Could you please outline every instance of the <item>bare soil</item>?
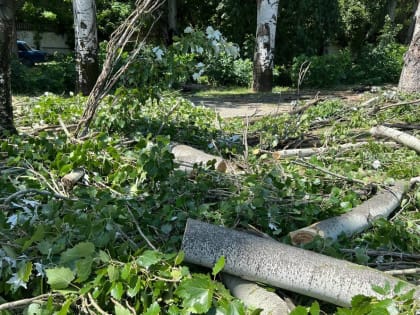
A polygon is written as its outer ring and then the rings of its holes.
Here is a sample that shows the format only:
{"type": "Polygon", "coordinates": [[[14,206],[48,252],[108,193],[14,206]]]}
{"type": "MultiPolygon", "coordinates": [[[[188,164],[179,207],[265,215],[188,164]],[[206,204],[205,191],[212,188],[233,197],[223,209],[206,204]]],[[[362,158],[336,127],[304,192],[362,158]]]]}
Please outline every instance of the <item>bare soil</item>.
{"type": "Polygon", "coordinates": [[[315,98],[316,94],[319,93],[318,97],[327,98],[339,98],[349,102],[356,102],[362,100],[364,95],[353,91],[351,87],[346,88],[331,90],[305,90],[301,91],[299,97],[295,91],[271,93],[252,93],[252,92],[240,94],[219,93],[216,95],[210,94],[207,96],[199,96],[192,94],[188,94],[185,96],[198,106],[200,105],[214,109],[223,118],[271,115],[291,110],[295,102],[299,100],[303,105],[305,101],[315,98]]]}

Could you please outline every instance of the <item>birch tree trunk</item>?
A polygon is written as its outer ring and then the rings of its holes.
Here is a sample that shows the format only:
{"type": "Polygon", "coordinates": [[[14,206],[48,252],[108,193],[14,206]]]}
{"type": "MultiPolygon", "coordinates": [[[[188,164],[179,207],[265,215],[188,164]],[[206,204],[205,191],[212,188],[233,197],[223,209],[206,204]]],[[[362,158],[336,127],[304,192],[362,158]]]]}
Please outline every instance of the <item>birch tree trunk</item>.
{"type": "Polygon", "coordinates": [[[173,42],[172,37],[177,34],[177,0],[168,0],[168,30],[169,42],[171,43],[173,42]]]}
{"type": "Polygon", "coordinates": [[[406,92],[420,92],[420,1],[418,1],[415,16],[415,22],[413,34],[409,48],[407,52],[404,57],[404,65],[401,74],[399,82],[399,90],[406,92]]]}
{"type": "Polygon", "coordinates": [[[8,133],[18,133],[14,127],[13,116],[12,98],[11,91],[11,54],[13,45],[16,45],[16,42],[13,42],[13,36],[15,13],[15,0],[0,0],[0,137],[4,136],[8,133]]]}
{"type": "MultiPolygon", "coordinates": [[[[185,254],[185,261],[210,268],[214,265],[221,256],[225,256],[225,264],[223,272],[238,276],[247,280],[260,282],[319,299],[342,306],[350,306],[352,297],[356,295],[374,296],[382,299],[393,295],[381,296],[372,289],[372,285],[383,286],[388,282],[392,289],[401,280],[374,269],[323,255],[277,242],[273,240],[209,224],[195,220],[188,219],[182,243],[182,249],[185,254]]],[[[420,289],[413,285],[407,283],[405,290],[415,289],[414,296],[416,300],[420,300],[420,289]]]]}
{"type": "Polygon", "coordinates": [[[257,0],[257,19],[256,40],[256,44],[254,56],[253,71],[253,90],[257,92],[271,92],[272,90],[273,69],[274,63],[274,54],[278,6],[278,0],[257,0]]]}
{"type": "Polygon", "coordinates": [[[95,0],[73,0],[74,27],[75,31],[76,66],[77,75],[76,90],[77,93],[81,93],[86,96],[90,93],[97,80],[99,70],[98,65],[98,44],[96,18],[96,9],[95,0]]]}

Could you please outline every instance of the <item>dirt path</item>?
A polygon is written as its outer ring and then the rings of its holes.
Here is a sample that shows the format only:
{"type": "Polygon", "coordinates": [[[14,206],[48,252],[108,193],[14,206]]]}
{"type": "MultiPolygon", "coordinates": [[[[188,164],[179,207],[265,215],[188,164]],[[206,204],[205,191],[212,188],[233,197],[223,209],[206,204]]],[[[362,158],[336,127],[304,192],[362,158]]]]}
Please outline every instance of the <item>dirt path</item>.
{"type": "MultiPolygon", "coordinates": [[[[213,109],[217,112],[224,118],[236,117],[257,116],[273,114],[289,111],[293,106],[293,102],[297,100],[296,92],[290,92],[264,93],[251,93],[237,94],[221,93],[216,95],[212,94],[202,96],[190,95],[185,96],[197,105],[202,105],[213,109]]],[[[361,100],[363,94],[358,94],[349,89],[319,91],[319,97],[330,98],[339,98],[348,101],[356,101],[361,100]]],[[[301,92],[300,100],[304,102],[315,97],[318,91],[312,90],[306,90],[301,92]]]]}

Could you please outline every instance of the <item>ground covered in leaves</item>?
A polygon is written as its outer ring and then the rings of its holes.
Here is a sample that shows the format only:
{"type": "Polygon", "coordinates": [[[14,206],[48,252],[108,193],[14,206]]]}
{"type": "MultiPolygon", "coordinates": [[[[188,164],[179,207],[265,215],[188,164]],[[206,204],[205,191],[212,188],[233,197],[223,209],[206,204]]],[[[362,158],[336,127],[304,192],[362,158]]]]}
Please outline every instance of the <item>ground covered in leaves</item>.
{"type": "MultiPolygon", "coordinates": [[[[71,135],[82,112],[85,99],[79,96],[65,97],[53,95],[17,99],[17,124],[21,134],[0,142],[0,313],[51,314],[83,313],[148,314],[186,314],[190,313],[251,314],[240,301],[234,299],[219,280],[217,270],[213,272],[183,263],[183,254],[179,250],[187,217],[216,224],[267,234],[281,242],[290,243],[288,233],[317,221],[344,213],[369,198],[379,189],[401,179],[407,180],[420,175],[420,155],[413,150],[398,144],[392,145],[369,135],[369,128],[381,124],[419,136],[420,115],[418,95],[401,95],[392,90],[378,88],[358,96],[357,100],[348,101],[329,96],[302,111],[296,110],[311,100],[300,100],[291,105],[292,113],[279,113],[262,117],[221,118],[213,110],[195,105],[177,93],[164,95],[159,99],[142,104],[137,90],[122,90],[104,101],[88,136],[77,140],[71,135]],[[178,170],[169,149],[172,143],[184,143],[230,161],[227,174],[217,172],[209,165],[196,166],[191,174],[178,170]],[[271,153],[280,150],[305,147],[325,148],[322,153],[306,157],[283,158],[271,153]],[[75,187],[64,187],[61,178],[78,167],[86,173],[75,187]],[[367,142],[349,150],[340,149],[339,144],[367,142]]],[[[372,228],[358,236],[340,238],[336,243],[317,239],[305,248],[383,270],[418,268],[420,245],[420,189],[418,185],[406,195],[400,207],[390,218],[375,221],[372,228]]],[[[313,306],[298,309],[299,314],[319,314],[318,302],[287,292],[296,304],[313,306]]],[[[405,304],[392,299],[384,308],[414,314],[414,306],[406,296],[405,304]]],[[[359,304],[369,310],[384,307],[368,299],[359,304]]],[[[406,280],[418,285],[418,273],[401,276],[406,280]]],[[[324,312],[333,313],[337,308],[320,302],[324,312]]],[[[341,308],[339,314],[351,314],[341,308]]],[[[354,309],[363,307],[355,303],[354,309]]]]}

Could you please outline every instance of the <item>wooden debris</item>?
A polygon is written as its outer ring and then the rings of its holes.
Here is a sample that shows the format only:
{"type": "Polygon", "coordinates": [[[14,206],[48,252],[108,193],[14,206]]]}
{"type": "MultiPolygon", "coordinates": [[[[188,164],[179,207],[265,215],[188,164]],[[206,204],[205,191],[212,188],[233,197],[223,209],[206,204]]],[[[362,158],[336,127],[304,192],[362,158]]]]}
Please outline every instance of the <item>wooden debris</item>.
{"type": "Polygon", "coordinates": [[[395,129],[390,128],[383,126],[378,126],[370,129],[370,133],[374,136],[380,136],[390,138],[397,142],[415,150],[418,153],[420,153],[420,140],[417,138],[413,136],[395,129]]]}
{"type": "Polygon", "coordinates": [[[64,188],[66,191],[70,191],[76,184],[77,182],[83,178],[85,174],[85,170],[82,168],[76,168],[71,172],[62,177],[61,182],[63,184],[64,188]]]}
{"type": "Polygon", "coordinates": [[[179,144],[172,146],[171,151],[175,158],[175,162],[180,164],[180,169],[190,171],[193,169],[194,164],[199,164],[205,165],[209,162],[215,160],[215,169],[220,172],[226,172],[227,168],[227,163],[223,158],[216,156],[208,154],[202,151],[186,145],[179,144]]]}
{"type": "Polygon", "coordinates": [[[393,186],[380,192],[360,205],[354,208],[348,212],[339,216],[330,218],[289,233],[292,243],[295,245],[305,244],[311,242],[317,236],[322,238],[336,240],[340,234],[344,234],[350,236],[363,231],[370,227],[373,221],[379,218],[386,218],[400,205],[403,195],[408,189],[409,184],[405,182],[398,182],[393,186]]]}
{"type": "Polygon", "coordinates": [[[284,315],[289,314],[291,310],[288,304],[275,293],[267,290],[253,282],[248,281],[228,274],[223,274],[223,282],[230,291],[232,295],[241,300],[242,300],[247,307],[262,309],[260,315],[284,315]]]}
{"type": "MultiPolygon", "coordinates": [[[[191,263],[211,268],[221,256],[225,256],[225,265],[223,271],[250,281],[256,281],[343,306],[350,306],[352,297],[359,294],[384,298],[372,289],[372,285],[383,286],[387,283],[393,287],[401,281],[380,271],[302,249],[276,242],[272,240],[190,219],[188,219],[182,243],[182,249],[185,254],[185,261],[191,263]]],[[[405,290],[415,289],[414,298],[420,300],[420,289],[413,285],[407,283],[405,290]]]]}

